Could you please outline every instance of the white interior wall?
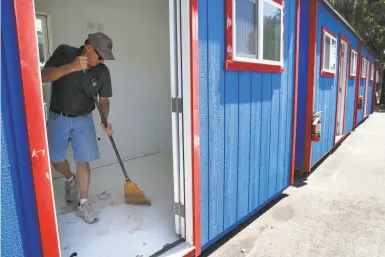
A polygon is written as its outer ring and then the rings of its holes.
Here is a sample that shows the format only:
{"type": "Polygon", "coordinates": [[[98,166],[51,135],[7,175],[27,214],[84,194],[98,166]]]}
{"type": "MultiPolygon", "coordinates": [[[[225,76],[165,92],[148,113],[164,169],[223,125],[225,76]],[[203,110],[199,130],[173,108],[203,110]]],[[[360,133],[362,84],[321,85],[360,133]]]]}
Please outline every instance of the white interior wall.
{"type": "MultiPolygon", "coordinates": [[[[84,41],[88,33],[97,31],[98,24],[102,24],[98,28],[111,37],[114,43],[113,50],[116,60],[105,62],[111,72],[113,95],[111,102],[109,119],[113,126],[115,142],[123,160],[161,151],[171,151],[170,87],[168,0],[111,0],[107,1],[95,0],[35,0],[35,11],[49,15],[49,29],[52,47],[51,52],[60,44],[68,44],[74,46],[80,46],[84,41]],[[94,24],[95,29],[89,29],[88,23],[94,24]]],[[[117,162],[114,152],[107,136],[101,132],[99,115],[96,109],[94,115],[97,134],[100,138],[99,145],[101,159],[91,164],[93,168],[117,162]]],[[[72,151],[69,149],[69,159],[72,163],[72,151]]]]}

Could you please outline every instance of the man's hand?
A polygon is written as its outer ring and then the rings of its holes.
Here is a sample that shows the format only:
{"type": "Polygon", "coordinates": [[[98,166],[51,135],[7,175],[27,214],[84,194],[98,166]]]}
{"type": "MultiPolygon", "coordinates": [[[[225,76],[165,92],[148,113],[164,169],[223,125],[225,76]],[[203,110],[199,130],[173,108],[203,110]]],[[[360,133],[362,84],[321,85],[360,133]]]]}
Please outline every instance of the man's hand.
{"type": "Polygon", "coordinates": [[[103,123],[101,123],[102,128],[105,133],[110,136],[111,134],[112,136],[113,130],[112,132],[112,127],[111,123],[108,123],[107,121],[107,128],[105,127],[103,123]]]}
{"type": "Polygon", "coordinates": [[[75,58],[75,59],[71,64],[72,71],[81,71],[88,68],[88,58],[85,56],[79,56],[75,58]]]}

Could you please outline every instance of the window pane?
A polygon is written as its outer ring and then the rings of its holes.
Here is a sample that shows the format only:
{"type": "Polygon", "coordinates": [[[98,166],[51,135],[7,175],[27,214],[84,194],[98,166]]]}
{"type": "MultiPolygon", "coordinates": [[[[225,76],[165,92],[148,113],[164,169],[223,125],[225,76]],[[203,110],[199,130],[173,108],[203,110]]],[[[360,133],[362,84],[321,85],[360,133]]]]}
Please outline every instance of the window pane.
{"type": "Polygon", "coordinates": [[[40,65],[43,67],[46,61],[45,52],[46,51],[45,46],[45,37],[43,27],[43,23],[41,19],[37,18],[35,19],[37,38],[38,43],[39,57],[40,65]]]}
{"type": "Polygon", "coordinates": [[[281,57],[281,46],[282,42],[281,33],[281,18],[282,14],[280,9],[270,4],[271,3],[264,2],[263,5],[263,59],[266,60],[276,61],[280,61],[281,57]]]}
{"type": "Polygon", "coordinates": [[[258,22],[258,5],[256,2],[248,0],[236,0],[236,50],[236,56],[243,57],[253,58],[257,58],[258,40],[257,26],[258,22]]]}
{"type": "Polygon", "coordinates": [[[324,59],[323,66],[324,70],[329,70],[330,64],[330,37],[329,37],[325,35],[324,42],[325,42],[324,49],[324,59]]]}
{"type": "Polygon", "coordinates": [[[336,71],[336,60],[337,54],[336,56],[337,52],[337,43],[335,39],[331,39],[331,44],[332,42],[331,46],[330,59],[330,71],[336,71]]]}

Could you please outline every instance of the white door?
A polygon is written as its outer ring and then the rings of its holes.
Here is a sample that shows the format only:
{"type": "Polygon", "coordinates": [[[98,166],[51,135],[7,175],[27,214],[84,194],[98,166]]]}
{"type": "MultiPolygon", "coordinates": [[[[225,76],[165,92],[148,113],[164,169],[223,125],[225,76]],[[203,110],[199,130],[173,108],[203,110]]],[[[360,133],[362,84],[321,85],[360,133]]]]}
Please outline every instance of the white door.
{"type": "Polygon", "coordinates": [[[366,63],[366,74],[365,83],[365,87],[364,108],[364,117],[368,116],[367,115],[367,110],[368,96],[368,92],[370,77],[370,64],[368,60],[366,63]]]}
{"type": "Polygon", "coordinates": [[[348,43],[341,39],[341,43],[340,46],[341,48],[339,62],[339,79],[338,92],[337,121],[337,136],[342,136],[343,134],[343,129],[345,114],[345,95],[347,83],[347,73],[348,51],[348,43]]]}
{"type": "Polygon", "coordinates": [[[173,155],[173,169],[174,191],[174,203],[175,225],[175,233],[185,239],[185,198],[184,194],[185,190],[184,179],[184,162],[183,158],[184,154],[183,149],[183,108],[182,75],[182,51],[181,28],[181,23],[180,16],[181,11],[180,0],[169,0],[170,48],[171,92],[172,137],[173,155]]]}

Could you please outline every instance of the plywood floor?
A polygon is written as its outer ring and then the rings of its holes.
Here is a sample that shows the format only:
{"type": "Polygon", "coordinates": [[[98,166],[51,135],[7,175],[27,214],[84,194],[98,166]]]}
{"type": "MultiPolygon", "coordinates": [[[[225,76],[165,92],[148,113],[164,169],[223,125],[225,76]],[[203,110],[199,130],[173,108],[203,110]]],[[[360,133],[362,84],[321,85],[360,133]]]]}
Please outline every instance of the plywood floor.
{"type": "Polygon", "coordinates": [[[179,240],[174,232],[172,156],[168,154],[159,153],[125,162],[127,172],[153,202],[152,206],[132,206],[124,203],[123,187],[124,179],[118,164],[96,169],[91,171],[91,184],[89,200],[99,214],[100,220],[93,224],[87,224],[77,217],[72,206],[67,204],[64,199],[64,178],[57,178],[53,180],[62,257],[68,257],[75,252],[81,257],[103,257],[107,256],[126,257],[148,256],[161,249],[164,245],[179,240]]]}

